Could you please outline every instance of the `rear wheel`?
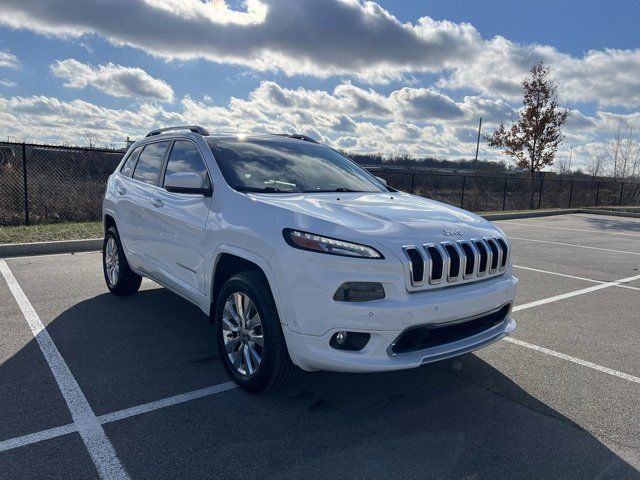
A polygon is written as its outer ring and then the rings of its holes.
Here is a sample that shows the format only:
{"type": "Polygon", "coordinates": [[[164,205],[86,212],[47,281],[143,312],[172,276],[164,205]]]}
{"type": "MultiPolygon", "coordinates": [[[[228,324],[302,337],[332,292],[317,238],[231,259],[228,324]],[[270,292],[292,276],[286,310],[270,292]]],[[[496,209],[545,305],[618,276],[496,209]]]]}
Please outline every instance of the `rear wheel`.
{"type": "Polygon", "coordinates": [[[239,386],[250,392],[257,392],[279,387],[288,381],[295,371],[287,350],[275,304],[268,285],[263,276],[257,272],[247,271],[234,275],[226,281],[219,293],[216,305],[215,315],[218,346],[223,363],[228,373],[239,386]]]}
{"type": "Polygon", "coordinates": [[[110,291],[116,295],[130,295],[138,291],[142,278],[131,270],[126,259],[116,227],[111,227],[106,231],[103,247],[103,269],[105,280],[110,291]]]}

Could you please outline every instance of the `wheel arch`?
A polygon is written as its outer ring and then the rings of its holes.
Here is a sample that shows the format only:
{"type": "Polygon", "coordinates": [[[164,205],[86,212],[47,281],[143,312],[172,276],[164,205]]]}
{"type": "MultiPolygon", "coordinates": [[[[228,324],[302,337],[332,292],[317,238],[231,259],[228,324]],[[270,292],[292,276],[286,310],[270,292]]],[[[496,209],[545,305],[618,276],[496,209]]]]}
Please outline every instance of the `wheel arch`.
{"type": "Polygon", "coordinates": [[[104,230],[105,234],[106,232],[109,228],[113,227],[117,229],[117,226],[115,220],[113,216],[109,214],[105,214],[103,220],[104,230]]]}
{"type": "Polygon", "coordinates": [[[257,254],[234,247],[221,248],[215,258],[211,279],[210,292],[210,320],[214,320],[215,305],[219,291],[226,280],[236,273],[243,271],[253,271],[257,272],[263,276],[272,294],[278,313],[281,323],[286,325],[282,304],[278,290],[276,286],[275,277],[267,261],[257,254]]]}

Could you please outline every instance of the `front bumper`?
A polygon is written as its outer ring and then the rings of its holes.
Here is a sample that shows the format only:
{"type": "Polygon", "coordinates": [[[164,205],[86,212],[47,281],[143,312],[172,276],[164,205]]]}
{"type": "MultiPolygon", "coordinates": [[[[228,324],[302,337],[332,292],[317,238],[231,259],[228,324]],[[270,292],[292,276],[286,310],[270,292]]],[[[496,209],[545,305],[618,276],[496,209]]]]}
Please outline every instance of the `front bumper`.
{"type": "Polygon", "coordinates": [[[309,316],[314,319],[317,333],[297,332],[293,322],[283,326],[289,352],[293,362],[301,368],[308,371],[321,370],[351,372],[368,372],[394,370],[417,367],[424,363],[435,361],[463,354],[486,346],[511,333],[515,328],[515,323],[508,314],[503,322],[479,333],[444,344],[413,352],[394,355],[389,353],[389,347],[403,332],[412,327],[428,324],[435,325],[444,324],[490,312],[507,304],[513,304],[516,295],[518,280],[508,272],[502,276],[475,283],[410,294],[368,302],[356,303],[335,302],[327,299],[322,307],[318,298],[314,298],[314,308],[308,310],[309,316]],[[330,346],[330,339],[337,331],[363,332],[370,333],[372,337],[361,351],[350,351],[338,350],[330,346]]]}
{"type": "Polygon", "coordinates": [[[401,332],[372,332],[372,338],[362,351],[353,352],[334,349],[328,345],[334,331],[320,337],[294,333],[285,328],[285,334],[289,351],[296,364],[301,368],[308,371],[321,370],[343,372],[376,372],[406,369],[418,367],[423,364],[441,360],[464,354],[487,346],[510,334],[516,327],[515,321],[507,317],[502,323],[479,334],[446,344],[409,353],[392,356],[388,355],[388,348],[401,332]]]}

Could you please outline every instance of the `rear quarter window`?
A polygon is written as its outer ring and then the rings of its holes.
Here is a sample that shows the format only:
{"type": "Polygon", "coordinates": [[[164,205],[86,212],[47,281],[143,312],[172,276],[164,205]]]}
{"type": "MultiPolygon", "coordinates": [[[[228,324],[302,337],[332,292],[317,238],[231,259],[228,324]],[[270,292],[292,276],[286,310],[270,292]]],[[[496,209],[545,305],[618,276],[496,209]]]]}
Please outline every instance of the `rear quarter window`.
{"type": "Polygon", "coordinates": [[[130,177],[133,173],[135,166],[141,151],[143,150],[141,146],[133,150],[127,158],[122,167],[120,171],[121,174],[130,177]]]}

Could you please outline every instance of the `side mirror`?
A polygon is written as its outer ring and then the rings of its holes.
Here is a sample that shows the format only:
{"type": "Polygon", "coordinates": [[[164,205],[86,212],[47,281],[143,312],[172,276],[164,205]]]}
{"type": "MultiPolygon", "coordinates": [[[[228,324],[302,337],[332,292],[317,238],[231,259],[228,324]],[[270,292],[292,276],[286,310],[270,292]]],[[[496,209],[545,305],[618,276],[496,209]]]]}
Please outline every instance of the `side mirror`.
{"type": "Polygon", "coordinates": [[[179,172],[168,175],[165,179],[164,187],[168,192],[188,194],[200,194],[206,196],[211,196],[212,192],[212,189],[208,181],[205,181],[199,174],[192,172],[179,172]]]}
{"type": "Polygon", "coordinates": [[[381,182],[384,186],[388,186],[387,181],[383,178],[376,176],[375,177],[376,179],[381,182]]]}

